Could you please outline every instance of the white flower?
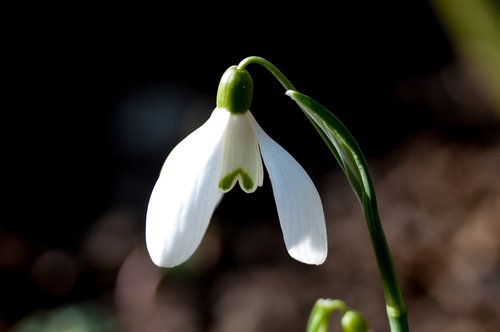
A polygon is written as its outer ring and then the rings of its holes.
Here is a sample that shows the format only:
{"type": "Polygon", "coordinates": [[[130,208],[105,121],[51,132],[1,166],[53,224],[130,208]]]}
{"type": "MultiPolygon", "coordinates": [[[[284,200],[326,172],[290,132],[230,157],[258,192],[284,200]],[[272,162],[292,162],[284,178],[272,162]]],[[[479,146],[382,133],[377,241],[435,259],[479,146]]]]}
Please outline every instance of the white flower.
{"type": "MultiPolygon", "coordinates": [[[[264,172],[262,164],[263,159],[271,181],[279,218],[287,250],[292,257],[302,262],[310,264],[322,264],[326,258],[327,252],[326,229],[322,205],[318,192],[307,174],[294,158],[264,132],[249,111],[234,112],[234,104],[219,100],[221,88],[225,75],[219,87],[217,106],[208,120],[176,146],[167,158],[152,192],[147,210],[146,225],[146,240],[147,248],[153,262],[158,266],[171,267],[176,266],[186,261],[198,247],[207,228],[213,212],[225,193],[232,189],[237,181],[244,192],[251,193],[263,184],[264,172]]],[[[236,105],[247,107],[249,102],[236,105]]],[[[247,88],[248,82],[247,84],[239,87],[247,88]]]]}

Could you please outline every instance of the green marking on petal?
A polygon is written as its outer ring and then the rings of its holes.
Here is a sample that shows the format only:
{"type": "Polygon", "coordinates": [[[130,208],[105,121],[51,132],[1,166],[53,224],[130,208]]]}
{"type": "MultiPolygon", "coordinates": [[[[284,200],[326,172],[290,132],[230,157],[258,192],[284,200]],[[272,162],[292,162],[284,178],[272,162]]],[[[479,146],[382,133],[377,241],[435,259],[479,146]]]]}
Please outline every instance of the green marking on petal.
{"type": "Polygon", "coordinates": [[[249,174],[245,172],[242,168],[238,168],[226,175],[220,180],[219,184],[219,188],[225,191],[229,191],[234,185],[237,179],[240,183],[240,185],[244,190],[249,191],[254,187],[254,183],[249,174]]]}

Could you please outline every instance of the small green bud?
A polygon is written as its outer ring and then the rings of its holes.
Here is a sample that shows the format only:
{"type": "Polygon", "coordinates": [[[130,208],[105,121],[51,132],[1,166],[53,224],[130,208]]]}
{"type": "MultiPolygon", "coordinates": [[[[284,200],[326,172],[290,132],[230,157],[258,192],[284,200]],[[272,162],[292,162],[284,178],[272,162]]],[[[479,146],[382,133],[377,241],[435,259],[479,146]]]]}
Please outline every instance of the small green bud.
{"type": "Polygon", "coordinates": [[[238,114],[244,113],[249,110],[253,93],[253,82],[249,73],[244,69],[238,69],[237,66],[232,66],[226,70],[221,79],[218,88],[216,104],[217,108],[223,108],[228,110],[229,112],[238,114]]]}
{"type": "Polygon", "coordinates": [[[367,325],[364,319],[361,314],[353,310],[349,310],[342,316],[341,321],[341,328],[343,332],[367,332],[368,330],[367,325]]]}

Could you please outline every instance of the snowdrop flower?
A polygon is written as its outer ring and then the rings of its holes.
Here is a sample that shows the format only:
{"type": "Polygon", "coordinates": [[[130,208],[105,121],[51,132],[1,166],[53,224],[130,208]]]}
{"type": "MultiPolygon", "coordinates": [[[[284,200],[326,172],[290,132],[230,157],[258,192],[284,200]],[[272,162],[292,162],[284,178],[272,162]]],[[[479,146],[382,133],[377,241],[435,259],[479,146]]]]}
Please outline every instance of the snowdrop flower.
{"type": "Polygon", "coordinates": [[[263,160],[271,182],[285,244],[290,255],[298,261],[309,264],[322,264],[327,257],[327,237],[323,209],[319,195],[309,176],[294,158],[264,132],[249,111],[253,88],[253,83],[248,71],[232,65],[222,76],[218,90],[216,107],[211,116],[204,124],[188,136],[175,147],[165,161],[151,195],[147,210],[146,223],[146,242],[148,251],[153,262],[158,266],[173,267],[183,263],[194,253],[200,243],[215,209],[225,193],[231,190],[237,182],[243,191],[250,194],[263,184],[264,175],[263,160]]]}

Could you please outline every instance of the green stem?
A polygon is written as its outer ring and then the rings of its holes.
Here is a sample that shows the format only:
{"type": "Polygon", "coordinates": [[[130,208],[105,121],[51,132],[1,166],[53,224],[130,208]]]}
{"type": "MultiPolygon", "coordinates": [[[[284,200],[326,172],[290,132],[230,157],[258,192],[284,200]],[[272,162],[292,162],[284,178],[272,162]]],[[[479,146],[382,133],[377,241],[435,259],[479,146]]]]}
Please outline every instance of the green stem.
{"type": "Polygon", "coordinates": [[[394,266],[386,239],[383,230],[378,212],[375,196],[365,198],[363,203],[366,220],[370,235],[376,258],[383,287],[387,313],[389,320],[390,327],[392,332],[405,332],[409,331],[406,308],[400,288],[398,283],[394,266]]]}
{"type": "Polygon", "coordinates": [[[258,64],[262,66],[274,75],[275,77],[282,85],[286,90],[295,90],[295,89],[289,80],[282,74],[280,70],[271,63],[265,59],[261,57],[251,56],[244,59],[238,64],[237,69],[244,69],[248,65],[253,63],[258,64]]]}
{"type": "Polygon", "coordinates": [[[306,329],[306,332],[327,332],[329,324],[329,318],[332,312],[336,310],[340,311],[343,316],[347,312],[347,307],[343,301],[336,299],[318,299],[315,304],[310,314],[306,329]]]}
{"type": "Polygon", "coordinates": [[[406,307],[400,290],[390,252],[379,216],[374,188],[367,163],[356,141],[344,125],[327,109],[309,97],[296,91],[287,91],[287,95],[297,102],[330,149],[349,181],[363,209],[378,267],[383,287],[388,317],[392,332],[405,332],[409,331],[406,314],[406,307]]]}
{"type": "Polygon", "coordinates": [[[241,61],[237,67],[241,69],[253,62],[264,67],[274,75],[287,91],[287,95],[294,99],[305,112],[307,116],[330,148],[350,182],[363,208],[382,283],[390,327],[392,332],[408,332],[409,328],[407,320],[406,308],[400,288],[396,277],[396,273],[380,219],[375,196],[375,192],[367,163],[360,149],[355,140],[344,125],[328,110],[310,98],[296,91],[288,79],[270,62],[260,57],[252,56],[241,61]]]}

